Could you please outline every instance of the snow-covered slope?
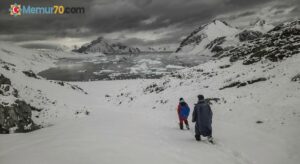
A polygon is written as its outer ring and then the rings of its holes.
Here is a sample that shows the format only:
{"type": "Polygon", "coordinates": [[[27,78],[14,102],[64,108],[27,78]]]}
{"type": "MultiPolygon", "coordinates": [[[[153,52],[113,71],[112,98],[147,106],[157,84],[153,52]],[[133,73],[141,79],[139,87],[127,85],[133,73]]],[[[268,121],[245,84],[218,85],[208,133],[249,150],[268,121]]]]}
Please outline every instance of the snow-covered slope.
{"type": "MultiPolygon", "coordinates": [[[[193,68],[182,70],[160,80],[142,80],[108,81],[73,83],[81,87],[90,94],[80,97],[75,93],[66,94],[67,89],[58,85],[59,91],[53,94],[59,102],[65,102],[55,107],[57,111],[71,109],[66,112],[72,112],[72,108],[83,106],[90,111],[89,116],[74,120],[65,119],[52,126],[27,134],[0,135],[0,151],[1,163],[5,164],[16,163],[28,163],[32,164],[39,163],[125,163],[185,163],[192,164],[198,161],[214,164],[220,163],[229,164],[235,163],[278,164],[286,163],[297,164],[299,160],[300,142],[298,142],[300,117],[299,103],[300,93],[299,80],[291,81],[299,73],[300,53],[279,62],[272,62],[268,60],[244,66],[241,61],[230,62],[228,56],[193,68]],[[194,131],[193,124],[191,130],[179,131],[176,108],[179,97],[183,97],[192,108],[197,99],[197,94],[202,94],[211,99],[212,107],[214,113],[213,120],[213,134],[217,145],[209,145],[206,141],[196,142],[193,135],[194,131]],[[72,106],[64,106],[72,102],[72,106]]],[[[43,91],[48,96],[53,89],[58,90],[53,87],[43,91]]],[[[39,81],[44,87],[47,82],[39,81]]],[[[62,113],[54,113],[60,116],[62,113]]]]}
{"type": "Polygon", "coordinates": [[[229,25],[225,22],[217,20],[215,20],[210,23],[201,26],[193,32],[181,42],[179,47],[177,49],[175,55],[183,56],[202,55],[209,56],[213,56],[217,54],[221,51],[225,51],[231,49],[233,47],[237,47],[243,44],[243,42],[248,41],[254,40],[261,37],[270,30],[274,28],[274,26],[269,24],[264,20],[260,19],[255,19],[257,20],[253,22],[248,26],[241,29],[234,28],[229,25]]]}
{"type": "Polygon", "coordinates": [[[0,123],[3,127],[4,123],[6,128],[15,127],[16,130],[21,126],[17,121],[17,117],[21,117],[22,113],[19,112],[23,110],[25,114],[29,107],[31,109],[33,121],[39,125],[46,126],[53,123],[54,120],[57,120],[75,116],[75,111],[79,111],[84,109],[83,106],[72,107],[72,102],[77,96],[81,97],[86,95],[86,93],[78,87],[67,83],[52,81],[48,81],[36,75],[39,72],[43,70],[54,66],[58,58],[74,57],[82,57],[76,54],[47,50],[48,51],[32,50],[20,47],[9,43],[1,42],[0,47],[0,73],[1,77],[0,84],[0,123]],[[17,105],[17,107],[13,107],[17,101],[21,101],[27,103],[27,105],[17,105]],[[69,100],[65,99],[61,99],[67,96],[69,100]]]}
{"type": "Polygon", "coordinates": [[[178,53],[194,55],[196,54],[205,55],[211,55],[211,54],[210,48],[213,47],[209,44],[219,44],[224,42],[227,41],[227,46],[230,46],[230,44],[235,44],[236,40],[234,36],[239,32],[239,30],[230,26],[225,22],[217,20],[215,20],[207,24],[201,26],[197,29],[194,31],[182,41],[176,51],[178,53]]]}
{"type": "MultiPolygon", "coordinates": [[[[166,159],[168,154],[180,156],[178,163],[194,163],[200,159],[206,163],[240,163],[275,164],[288,163],[295,164],[299,162],[300,143],[298,139],[300,132],[299,126],[300,122],[300,77],[299,73],[300,69],[299,20],[280,25],[262,39],[272,38],[275,44],[280,43],[285,45],[277,45],[278,51],[273,51],[279,54],[272,57],[261,57],[258,61],[249,63],[244,61],[251,58],[253,54],[249,53],[236,60],[232,60],[232,56],[226,56],[189,69],[176,72],[160,80],[149,83],[149,81],[141,82],[136,85],[128,84],[116,95],[110,93],[106,100],[120,107],[117,109],[132,111],[138,121],[146,112],[149,122],[155,127],[162,127],[157,129],[151,129],[149,133],[153,138],[162,144],[155,149],[162,150],[163,155],[157,158],[159,162],[166,159]],[[213,126],[214,136],[217,143],[215,147],[210,147],[203,143],[199,144],[193,141],[193,128],[191,133],[185,131],[177,132],[175,128],[179,129],[176,113],[176,108],[179,98],[183,96],[190,106],[197,101],[197,94],[203,94],[211,102],[214,113],[213,126]],[[281,52],[288,54],[281,58],[281,52]],[[286,51],[287,44],[291,51],[286,51]],[[288,42],[289,38],[294,44],[288,42]]],[[[176,158],[172,157],[167,163],[176,163],[176,158]]],[[[89,88],[88,84],[83,84],[82,88],[89,88]]]]}
{"type": "MultiPolygon", "coordinates": [[[[280,164],[284,163],[298,164],[300,159],[299,155],[300,147],[299,137],[300,111],[300,73],[299,20],[279,25],[260,39],[247,43],[240,49],[244,53],[234,53],[220,56],[216,59],[195,67],[175,72],[159,80],[135,80],[115,81],[81,82],[61,85],[57,83],[25,76],[22,71],[32,67],[27,63],[38,64],[34,56],[34,52],[8,45],[2,48],[0,73],[12,80],[12,86],[20,91],[20,97],[35,107],[45,109],[45,114],[39,114],[39,118],[45,119],[59,117],[62,121],[54,121],[54,125],[28,134],[18,134],[0,135],[0,158],[1,164],[20,163],[30,164],[41,163],[140,163],[165,163],[176,164],[182,163],[193,164],[199,162],[214,164],[252,164],[280,164]],[[213,135],[217,144],[211,146],[205,139],[200,142],[195,142],[193,124],[191,130],[179,130],[176,109],[179,97],[183,97],[192,108],[197,99],[197,94],[203,94],[212,105],[213,113],[213,135]],[[261,50],[268,51],[254,62],[244,62],[254,58],[253,54],[261,50]],[[77,85],[88,92],[87,96],[82,90],[69,89],[77,85]],[[272,41],[274,45],[263,46],[257,42],[265,43],[272,41]],[[275,54],[270,54],[268,47],[277,49],[275,54]],[[89,116],[73,120],[74,116],[88,115],[89,116]],[[250,47],[251,43],[262,46],[261,48],[250,47]],[[10,58],[10,54],[14,54],[14,59],[10,58]],[[4,65],[8,66],[10,70],[6,69],[4,65]]],[[[47,60],[46,64],[51,65],[52,60],[47,60]]]]}
{"type": "Polygon", "coordinates": [[[88,43],[80,47],[79,49],[73,51],[75,51],[81,53],[95,53],[100,52],[106,54],[127,54],[134,53],[138,53],[141,51],[137,48],[135,48],[124,45],[121,43],[111,43],[103,38],[104,37],[100,37],[95,40],[94,40],[90,43],[88,43]]]}

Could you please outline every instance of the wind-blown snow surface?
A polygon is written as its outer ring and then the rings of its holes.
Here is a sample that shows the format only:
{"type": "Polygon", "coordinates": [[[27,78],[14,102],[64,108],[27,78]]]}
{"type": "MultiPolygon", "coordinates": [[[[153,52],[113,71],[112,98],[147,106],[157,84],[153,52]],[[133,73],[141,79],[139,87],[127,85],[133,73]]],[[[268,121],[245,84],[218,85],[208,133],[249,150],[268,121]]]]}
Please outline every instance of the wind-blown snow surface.
{"type": "MultiPolygon", "coordinates": [[[[300,54],[276,63],[266,61],[245,66],[239,61],[227,68],[219,67],[229,64],[228,58],[209,62],[200,66],[183,70],[171,77],[166,77],[160,80],[135,80],[90,82],[72,83],[80,86],[89,94],[87,95],[42,79],[38,80],[25,77],[18,70],[31,68],[27,65],[20,68],[16,58],[7,62],[14,62],[17,66],[15,73],[6,71],[0,67],[1,72],[12,80],[14,85],[20,90],[25,86],[32,88],[27,94],[21,93],[22,98],[37,105],[40,99],[33,99],[39,88],[44,96],[57,101],[56,105],[46,104],[41,106],[56,112],[60,119],[51,119],[53,126],[25,134],[18,134],[0,135],[0,164],[21,164],[60,163],[64,164],[97,163],[178,163],[235,164],[295,164],[299,163],[300,144],[299,139],[300,131],[299,127],[300,119],[300,86],[298,82],[291,82],[291,78],[299,72],[300,54]],[[208,97],[220,98],[219,102],[212,105],[214,114],[213,121],[213,133],[217,145],[210,145],[206,141],[196,142],[193,135],[194,128],[183,131],[179,130],[176,112],[177,101],[180,97],[184,97],[191,108],[196,101],[196,95],[201,93],[208,97]],[[234,87],[220,90],[220,88],[232,82],[250,80],[264,76],[267,80],[238,88],[234,87]],[[91,112],[88,116],[78,115],[71,117],[75,111],[83,108],[91,112]],[[256,121],[264,121],[257,125],[256,121]],[[61,113],[70,113],[65,115],[61,113]]],[[[20,57],[25,63],[33,60],[20,57]]],[[[2,58],[5,53],[1,52],[1,60],[8,60],[8,58],[2,58]]],[[[32,118],[37,121],[42,118],[32,118]]]]}

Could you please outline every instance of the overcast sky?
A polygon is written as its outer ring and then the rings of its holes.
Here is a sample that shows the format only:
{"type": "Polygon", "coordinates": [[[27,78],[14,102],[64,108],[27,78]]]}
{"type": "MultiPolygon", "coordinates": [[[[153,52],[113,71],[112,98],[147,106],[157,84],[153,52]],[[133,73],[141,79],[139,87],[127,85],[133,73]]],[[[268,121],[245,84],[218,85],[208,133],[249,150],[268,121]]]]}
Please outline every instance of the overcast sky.
{"type": "Polygon", "coordinates": [[[244,26],[258,17],[265,19],[271,23],[275,24],[285,20],[294,18],[300,14],[299,8],[300,0],[199,0],[81,0],[25,0],[13,0],[0,0],[0,40],[16,42],[31,47],[35,47],[39,48],[46,45],[50,48],[66,45],[67,46],[80,45],[98,37],[103,36],[108,39],[119,41],[132,46],[175,45],[179,43],[181,39],[203,23],[206,23],[213,19],[222,19],[234,26],[244,26]],[[16,2],[23,5],[40,6],[50,6],[57,4],[72,7],[85,7],[85,14],[67,15],[25,15],[14,17],[9,15],[9,6],[16,2]]]}

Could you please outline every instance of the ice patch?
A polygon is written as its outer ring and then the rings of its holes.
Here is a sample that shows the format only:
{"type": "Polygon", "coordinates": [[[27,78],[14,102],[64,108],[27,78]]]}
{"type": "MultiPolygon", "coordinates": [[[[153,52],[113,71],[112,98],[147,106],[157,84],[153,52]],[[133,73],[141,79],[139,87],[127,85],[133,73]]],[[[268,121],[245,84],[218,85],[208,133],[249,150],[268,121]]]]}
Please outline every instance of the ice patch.
{"type": "Polygon", "coordinates": [[[151,65],[160,64],[161,64],[161,61],[148,59],[142,59],[137,62],[139,63],[146,63],[151,65]]]}
{"type": "Polygon", "coordinates": [[[169,69],[182,69],[186,67],[174,65],[167,65],[166,68],[169,69]]]}
{"type": "Polygon", "coordinates": [[[130,68],[130,73],[136,74],[137,73],[150,73],[151,71],[149,69],[148,65],[145,63],[143,63],[139,65],[135,65],[135,66],[130,68]]]}
{"type": "Polygon", "coordinates": [[[98,72],[93,72],[94,75],[100,75],[104,73],[111,73],[115,71],[113,70],[101,70],[98,72]]]}

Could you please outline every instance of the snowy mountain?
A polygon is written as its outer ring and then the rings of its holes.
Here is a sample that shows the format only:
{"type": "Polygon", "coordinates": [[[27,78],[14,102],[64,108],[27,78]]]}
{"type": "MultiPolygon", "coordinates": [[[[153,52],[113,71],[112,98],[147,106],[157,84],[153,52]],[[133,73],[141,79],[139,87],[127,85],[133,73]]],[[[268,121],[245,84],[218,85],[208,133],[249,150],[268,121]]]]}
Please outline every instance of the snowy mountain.
{"type": "Polygon", "coordinates": [[[0,133],[3,133],[3,130],[7,132],[11,130],[18,132],[26,132],[34,130],[38,128],[47,126],[53,123],[53,121],[67,118],[75,117],[74,112],[83,110],[83,106],[73,107],[71,103],[76,96],[86,96],[85,92],[78,87],[64,82],[48,81],[37,75],[38,72],[56,66],[54,63],[60,58],[76,58],[83,57],[75,53],[69,53],[53,50],[36,50],[23,48],[9,43],[1,42],[0,47],[0,133]],[[69,97],[69,100],[63,99],[63,97],[69,97]]]}
{"type": "Polygon", "coordinates": [[[257,39],[263,36],[263,34],[267,33],[269,31],[274,28],[274,26],[266,23],[266,21],[258,18],[257,20],[251,23],[250,24],[247,28],[246,26],[243,31],[236,35],[237,39],[238,37],[240,42],[241,42],[253,40],[257,39]]]}
{"type": "Polygon", "coordinates": [[[236,47],[242,45],[244,41],[249,41],[257,39],[263,36],[267,32],[274,28],[274,26],[269,24],[264,20],[260,19],[256,19],[254,22],[250,23],[250,25],[241,30],[241,29],[234,28],[229,25],[225,22],[217,20],[215,20],[207,24],[201,26],[193,32],[181,42],[179,46],[176,51],[180,56],[180,54],[185,55],[198,55],[213,56],[221,51],[225,51],[231,49],[232,47],[236,47]]]}
{"type": "Polygon", "coordinates": [[[265,33],[274,28],[274,26],[270,24],[268,24],[265,20],[258,18],[253,22],[250,22],[250,27],[249,25],[248,29],[254,31],[258,31],[262,33],[265,33]]]}
{"type": "MultiPolygon", "coordinates": [[[[160,79],[150,80],[139,79],[135,80],[84,82],[69,83],[57,81],[48,81],[36,75],[37,72],[54,66],[59,56],[70,57],[74,58],[74,54],[59,52],[30,50],[6,43],[0,43],[0,116],[1,132],[12,131],[27,132],[33,130],[38,125],[43,125],[43,129],[27,134],[0,135],[0,156],[2,164],[15,163],[23,163],[25,158],[30,164],[41,163],[62,163],[66,164],[83,163],[164,163],[168,164],[181,163],[194,163],[198,161],[205,163],[217,163],[230,164],[234,163],[279,164],[285,163],[294,164],[299,163],[300,144],[299,139],[300,131],[299,127],[300,121],[300,71],[300,20],[281,24],[256,39],[245,41],[227,50],[220,50],[214,58],[204,64],[174,72],[160,79]],[[196,142],[194,138],[194,127],[190,117],[191,130],[179,130],[176,109],[179,98],[183,97],[192,109],[198,94],[203,94],[211,105],[213,112],[213,134],[216,144],[211,146],[204,137],[201,142],[196,142]]],[[[211,45],[215,45],[221,42],[223,36],[219,35],[211,45]]],[[[76,58],[85,58],[89,56],[75,54],[76,58]]],[[[237,33],[233,32],[234,38],[237,33]]]]}
{"type": "MultiPolygon", "coordinates": [[[[225,22],[219,20],[215,20],[211,22],[201,26],[195,30],[181,42],[179,47],[178,47],[176,51],[177,53],[190,54],[203,54],[207,55],[207,53],[211,53],[209,49],[213,47],[214,45],[218,45],[225,42],[226,41],[228,41],[228,45],[233,44],[230,42],[234,43],[236,39],[234,37],[239,31],[239,30],[230,26],[225,22]]],[[[217,49],[217,47],[215,51],[219,51],[217,49]]]]}
{"type": "Polygon", "coordinates": [[[73,51],[81,53],[96,53],[98,52],[106,54],[133,54],[138,53],[141,51],[137,48],[135,48],[127,46],[121,43],[111,43],[103,38],[104,37],[100,37],[95,40],[94,40],[90,43],[83,45],[78,49],[73,51]]]}
{"type": "Polygon", "coordinates": [[[255,63],[260,61],[263,59],[268,59],[275,62],[294,55],[299,53],[300,43],[299,45],[300,39],[299,35],[300,33],[300,25],[299,27],[300,21],[298,20],[281,24],[272,29],[260,37],[256,38],[256,39],[245,42],[242,45],[236,46],[230,49],[224,50],[219,51],[215,56],[221,58],[226,56],[230,56],[230,61],[233,62],[238,60],[242,60],[243,64],[247,65],[255,63]]]}

